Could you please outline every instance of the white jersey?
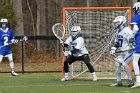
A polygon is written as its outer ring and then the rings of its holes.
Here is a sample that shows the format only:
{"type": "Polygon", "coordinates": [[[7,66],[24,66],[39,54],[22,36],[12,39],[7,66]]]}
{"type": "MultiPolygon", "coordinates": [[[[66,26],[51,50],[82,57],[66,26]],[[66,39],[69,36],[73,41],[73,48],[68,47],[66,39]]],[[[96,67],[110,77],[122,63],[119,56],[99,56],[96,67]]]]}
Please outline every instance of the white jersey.
{"type": "Polygon", "coordinates": [[[88,54],[88,52],[86,48],[85,49],[84,39],[81,37],[79,37],[73,41],[72,36],[69,36],[64,43],[69,45],[70,46],[74,49],[75,48],[80,50],[72,55],[76,57],[77,57],[81,56],[85,54],[88,54]]]}
{"type": "Polygon", "coordinates": [[[125,27],[120,31],[118,31],[116,35],[115,42],[118,42],[119,44],[119,49],[122,51],[130,49],[129,42],[129,40],[132,36],[132,31],[129,27],[125,27]]]}

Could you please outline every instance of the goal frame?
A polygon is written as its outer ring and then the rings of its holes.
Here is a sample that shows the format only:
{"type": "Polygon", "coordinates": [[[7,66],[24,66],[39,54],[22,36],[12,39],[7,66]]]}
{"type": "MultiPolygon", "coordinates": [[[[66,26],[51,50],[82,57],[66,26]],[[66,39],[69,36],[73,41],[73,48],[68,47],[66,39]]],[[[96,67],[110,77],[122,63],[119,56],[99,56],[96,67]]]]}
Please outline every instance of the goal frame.
{"type": "MultiPolygon", "coordinates": [[[[128,20],[130,21],[132,17],[132,15],[131,17],[132,13],[131,9],[132,11],[131,7],[63,7],[62,12],[62,22],[64,26],[66,25],[65,18],[66,18],[65,11],[70,10],[123,10],[124,9],[129,11],[128,14],[128,20]]],[[[64,66],[64,62],[65,58],[63,54],[62,57],[62,79],[64,76],[64,69],[63,71],[64,66]]],[[[132,62],[130,65],[131,75],[132,73],[132,62]]],[[[106,77],[106,79],[107,79],[107,78],[106,77]]]]}

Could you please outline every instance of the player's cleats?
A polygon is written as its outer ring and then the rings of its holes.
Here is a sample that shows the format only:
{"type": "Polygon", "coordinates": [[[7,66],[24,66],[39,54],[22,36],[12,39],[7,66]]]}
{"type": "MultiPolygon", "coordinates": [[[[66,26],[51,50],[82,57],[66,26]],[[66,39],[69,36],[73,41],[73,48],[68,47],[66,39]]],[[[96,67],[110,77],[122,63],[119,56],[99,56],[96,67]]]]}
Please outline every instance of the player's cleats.
{"type": "Polygon", "coordinates": [[[110,86],[114,86],[118,87],[123,85],[121,81],[118,81],[113,84],[110,86]]]}
{"type": "Polygon", "coordinates": [[[132,87],[134,84],[135,83],[131,80],[129,80],[128,83],[128,87],[132,87]]]}
{"type": "Polygon", "coordinates": [[[140,82],[135,82],[135,84],[130,88],[135,88],[140,87],[140,82]]]}
{"type": "Polygon", "coordinates": [[[69,79],[69,77],[67,76],[63,76],[65,77],[60,80],[63,81],[68,81],[69,79]]]}
{"type": "Polygon", "coordinates": [[[14,76],[18,76],[18,74],[14,72],[11,72],[11,75],[14,76]]]}
{"type": "Polygon", "coordinates": [[[93,74],[93,81],[97,81],[97,77],[96,74],[93,74]]]}

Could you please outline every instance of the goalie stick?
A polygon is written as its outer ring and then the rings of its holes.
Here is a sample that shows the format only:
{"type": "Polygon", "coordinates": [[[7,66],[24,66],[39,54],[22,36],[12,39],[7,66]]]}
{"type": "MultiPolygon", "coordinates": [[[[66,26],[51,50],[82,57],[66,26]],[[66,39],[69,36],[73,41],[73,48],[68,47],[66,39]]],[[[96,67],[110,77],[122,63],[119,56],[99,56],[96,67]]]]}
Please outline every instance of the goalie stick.
{"type": "Polygon", "coordinates": [[[59,38],[60,43],[63,44],[64,40],[65,30],[64,25],[61,23],[57,23],[53,25],[52,29],[53,33],[57,38],[58,40],[59,38]]]}
{"type": "MultiPolygon", "coordinates": [[[[29,39],[27,38],[29,37],[25,36],[23,38],[18,40],[19,42],[26,41],[29,39]]],[[[6,45],[0,46],[0,49],[6,46],[13,44],[12,42],[10,43],[9,43],[6,45]]]]}
{"type": "MultiPolygon", "coordinates": [[[[64,46],[64,42],[65,30],[64,25],[61,23],[57,23],[53,25],[52,29],[53,33],[57,38],[57,40],[58,38],[63,47],[62,49],[64,50],[62,50],[64,53],[65,49],[64,46]]],[[[61,60],[64,60],[68,58],[66,57],[62,57],[63,59],[61,60]]],[[[64,70],[61,71],[64,73],[64,70]]],[[[64,65],[63,63],[62,66],[64,65]]],[[[63,76],[64,76],[64,75],[63,74],[63,76]]]]}

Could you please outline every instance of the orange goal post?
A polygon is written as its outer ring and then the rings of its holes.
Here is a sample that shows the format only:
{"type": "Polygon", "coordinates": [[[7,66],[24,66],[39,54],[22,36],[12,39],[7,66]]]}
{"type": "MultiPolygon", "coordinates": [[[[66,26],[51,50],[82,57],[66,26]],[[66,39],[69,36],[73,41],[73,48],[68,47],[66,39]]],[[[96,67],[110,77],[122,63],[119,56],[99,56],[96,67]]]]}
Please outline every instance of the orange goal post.
{"type": "MultiPolygon", "coordinates": [[[[116,16],[125,16],[127,20],[127,25],[128,27],[131,19],[131,7],[63,7],[62,15],[63,19],[63,23],[65,27],[66,33],[66,37],[70,35],[70,30],[73,25],[77,25],[81,26],[81,31],[83,38],[84,36],[86,48],[88,49],[90,58],[90,61],[94,68],[99,79],[115,79],[116,77],[115,72],[116,70],[114,56],[111,56],[109,53],[110,48],[114,39],[114,37],[116,30],[114,30],[115,26],[114,27],[113,21],[116,16]]],[[[83,62],[79,61],[70,65],[69,76],[72,79],[92,79],[92,75],[91,74],[88,70],[86,66],[83,62]]],[[[122,78],[126,79],[127,77],[124,69],[122,66],[122,78]]],[[[62,69],[63,67],[64,66],[63,64],[64,60],[62,60],[62,69]]],[[[64,75],[64,71],[62,70],[62,75],[64,75]]]]}

